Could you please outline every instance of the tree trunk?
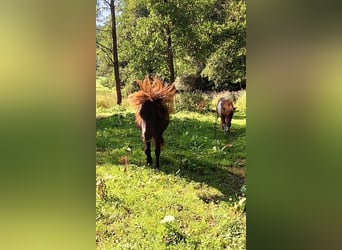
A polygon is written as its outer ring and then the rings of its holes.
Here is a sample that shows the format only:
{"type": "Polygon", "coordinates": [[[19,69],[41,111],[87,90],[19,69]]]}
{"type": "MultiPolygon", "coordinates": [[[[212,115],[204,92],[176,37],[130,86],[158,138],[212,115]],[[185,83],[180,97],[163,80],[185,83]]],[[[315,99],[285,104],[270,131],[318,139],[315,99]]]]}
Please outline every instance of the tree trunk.
{"type": "Polygon", "coordinates": [[[171,35],[170,28],[168,24],[166,27],[167,49],[166,47],[167,56],[167,60],[170,76],[170,83],[173,83],[175,79],[174,67],[173,56],[172,46],[171,35]]]}
{"type": "MultiPolygon", "coordinates": [[[[170,77],[170,83],[173,83],[175,79],[174,65],[173,56],[172,44],[171,37],[170,25],[169,24],[165,27],[165,31],[167,43],[166,50],[167,57],[167,61],[170,77]]],[[[164,4],[167,4],[167,0],[164,0],[164,4]]]]}
{"type": "Polygon", "coordinates": [[[113,56],[113,60],[115,84],[117,97],[117,104],[120,105],[122,101],[121,89],[120,87],[119,68],[118,58],[117,47],[117,41],[116,30],[115,11],[115,7],[114,0],[110,0],[111,22],[112,21],[111,27],[113,44],[112,52],[113,56]]]}

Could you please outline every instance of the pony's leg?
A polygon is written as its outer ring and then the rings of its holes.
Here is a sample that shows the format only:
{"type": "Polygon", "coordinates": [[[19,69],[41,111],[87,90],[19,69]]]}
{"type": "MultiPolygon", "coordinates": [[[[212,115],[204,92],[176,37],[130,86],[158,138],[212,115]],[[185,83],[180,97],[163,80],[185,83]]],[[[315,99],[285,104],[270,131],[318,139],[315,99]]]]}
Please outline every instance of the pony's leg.
{"type": "Polygon", "coordinates": [[[144,151],[146,155],[147,159],[147,165],[152,165],[151,149],[151,141],[149,140],[145,140],[144,143],[145,144],[144,151]]]}
{"type": "Polygon", "coordinates": [[[224,131],[225,129],[225,117],[223,116],[219,117],[221,118],[221,127],[224,131]]]}
{"type": "Polygon", "coordinates": [[[152,165],[151,148],[151,142],[152,136],[149,130],[146,125],[146,123],[142,118],[141,122],[142,138],[144,142],[144,151],[146,155],[147,163],[147,165],[152,165]]]}
{"type": "Polygon", "coordinates": [[[160,165],[159,166],[159,162],[161,151],[161,144],[160,140],[156,140],[155,145],[156,143],[155,148],[156,163],[155,168],[158,169],[159,169],[160,165]]]}
{"type": "Polygon", "coordinates": [[[163,145],[164,141],[162,135],[160,138],[159,136],[155,138],[155,151],[156,163],[155,168],[158,169],[160,168],[160,164],[159,163],[161,151],[161,146],[163,145]]]}

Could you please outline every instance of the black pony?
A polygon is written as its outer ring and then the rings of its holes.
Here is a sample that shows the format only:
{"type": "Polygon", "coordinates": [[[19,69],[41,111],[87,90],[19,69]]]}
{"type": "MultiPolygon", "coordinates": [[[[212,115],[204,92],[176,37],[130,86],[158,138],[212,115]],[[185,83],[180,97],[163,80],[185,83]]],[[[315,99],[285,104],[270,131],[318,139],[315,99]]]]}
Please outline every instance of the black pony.
{"type": "Polygon", "coordinates": [[[141,90],[134,93],[128,97],[131,104],[136,107],[136,114],[135,114],[137,126],[142,130],[142,138],[144,142],[144,151],[146,155],[148,165],[152,165],[151,148],[151,139],[153,138],[155,146],[155,151],[156,161],[155,168],[159,170],[159,160],[162,146],[164,145],[163,133],[168,126],[170,118],[169,113],[171,112],[176,91],[174,84],[164,86],[163,82],[154,77],[152,83],[148,76],[142,81],[137,81],[141,90]]]}

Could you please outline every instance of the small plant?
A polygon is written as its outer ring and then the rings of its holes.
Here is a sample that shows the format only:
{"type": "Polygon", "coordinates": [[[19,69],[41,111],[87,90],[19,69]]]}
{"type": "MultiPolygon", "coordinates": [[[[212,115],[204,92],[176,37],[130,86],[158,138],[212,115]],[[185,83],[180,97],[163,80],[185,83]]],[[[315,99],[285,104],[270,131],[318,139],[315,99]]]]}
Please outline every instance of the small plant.
{"type": "Polygon", "coordinates": [[[166,246],[180,244],[178,243],[185,242],[185,236],[181,233],[180,233],[177,225],[175,225],[175,219],[173,216],[167,215],[169,216],[165,216],[164,219],[160,222],[163,223],[165,226],[165,232],[163,236],[163,240],[166,246]]]}
{"type": "Polygon", "coordinates": [[[239,199],[237,203],[236,202],[235,206],[237,210],[246,211],[246,201],[247,203],[246,194],[246,184],[244,184],[241,188],[240,190],[242,194],[242,197],[239,197],[239,199]]]}
{"type": "Polygon", "coordinates": [[[108,196],[107,188],[105,182],[103,178],[101,178],[96,182],[96,186],[97,190],[96,195],[100,198],[104,200],[107,200],[108,196]]]}
{"type": "Polygon", "coordinates": [[[246,197],[246,185],[243,185],[240,190],[244,197],[245,195],[246,197]]]}

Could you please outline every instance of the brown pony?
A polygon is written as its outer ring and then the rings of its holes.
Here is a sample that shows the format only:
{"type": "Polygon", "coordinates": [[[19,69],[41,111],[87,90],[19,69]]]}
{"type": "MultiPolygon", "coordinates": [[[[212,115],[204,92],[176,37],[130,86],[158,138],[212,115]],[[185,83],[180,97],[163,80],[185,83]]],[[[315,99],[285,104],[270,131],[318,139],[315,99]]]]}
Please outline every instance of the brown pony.
{"type": "Polygon", "coordinates": [[[174,84],[164,86],[162,81],[154,77],[152,84],[148,76],[142,81],[137,81],[141,90],[128,96],[131,104],[136,107],[136,112],[135,114],[137,126],[142,130],[142,139],[144,142],[144,151],[146,155],[148,165],[152,165],[151,148],[151,139],[154,138],[156,162],[155,168],[159,170],[159,159],[161,151],[161,148],[164,144],[163,133],[168,126],[170,118],[169,114],[172,110],[174,98],[176,91],[174,84]]]}
{"type": "Polygon", "coordinates": [[[231,126],[231,122],[234,112],[236,108],[234,107],[232,99],[231,99],[228,97],[223,97],[219,99],[216,106],[217,115],[221,118],[221,126],[224,131],[225,135],[228,131],[229,132],[231,126]]]}

